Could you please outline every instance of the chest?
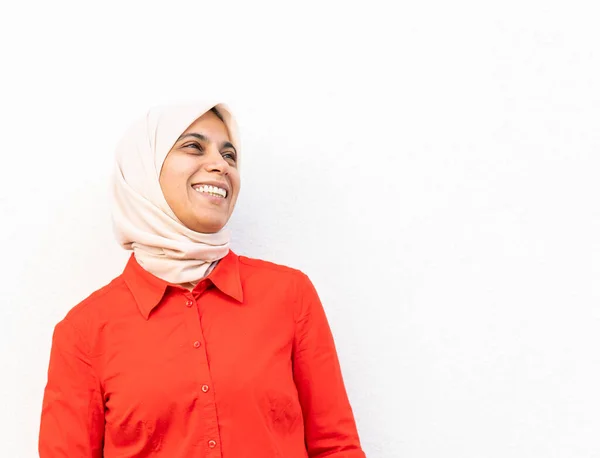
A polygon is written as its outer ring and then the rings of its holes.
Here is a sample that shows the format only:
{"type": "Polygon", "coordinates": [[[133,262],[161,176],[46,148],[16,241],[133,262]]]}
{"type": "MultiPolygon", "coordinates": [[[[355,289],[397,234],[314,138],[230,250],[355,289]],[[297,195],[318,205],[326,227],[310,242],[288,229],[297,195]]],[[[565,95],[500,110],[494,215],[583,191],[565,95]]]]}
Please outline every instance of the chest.
{"type": "Polygon", "coordinates": [[[186,436],[186,431],[218,429],[217,421],[232,422],[254,417],[275,424],[295,424],[301,415],[292,374],[292,355],[295,325],[291,305],[284,301],[254,300],[241,305],[215,292],[208,292],[197,298],[184,294],[169,298],[155,310],[148,320],[121,319],[108,323],[102,333],[99,358],[100,377],[104,387],[106,428],[114,433],[115,441],[128,441],[160,437],[166,429],[179,429],[182,436],[186,436]]]}

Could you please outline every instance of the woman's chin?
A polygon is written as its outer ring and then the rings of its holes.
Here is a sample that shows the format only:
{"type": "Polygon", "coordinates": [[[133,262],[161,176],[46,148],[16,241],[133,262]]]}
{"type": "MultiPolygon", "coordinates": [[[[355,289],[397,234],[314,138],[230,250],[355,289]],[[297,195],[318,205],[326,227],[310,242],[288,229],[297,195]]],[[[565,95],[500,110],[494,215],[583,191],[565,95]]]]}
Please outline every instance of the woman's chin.
{"type": "Polygon", "coordinates": [[[211,219],[213,220],[201,219],[203,220],[198,220],[190,227],[189,225],[188,227],[196,232],[209,234],[216,233],[222,230],[226,223],[226,219],[211,219]]]}

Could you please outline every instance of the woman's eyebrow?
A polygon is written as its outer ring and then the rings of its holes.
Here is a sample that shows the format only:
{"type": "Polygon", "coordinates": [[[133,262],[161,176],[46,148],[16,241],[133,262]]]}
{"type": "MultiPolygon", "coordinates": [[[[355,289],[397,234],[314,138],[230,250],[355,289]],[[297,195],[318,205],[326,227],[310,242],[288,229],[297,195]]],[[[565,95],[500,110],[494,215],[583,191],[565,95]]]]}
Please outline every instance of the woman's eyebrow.
{"type": "Polygon", "coordinates": [[[231,142],[225,141],[227,142],[223,142],[221,146],[221,149],[226,148],[232,148],[236,153],[237,155],[237,151],[233,144],[231,142]]]}
{"type": "Polygon", "coordinates": [[[184,134],[179,137],[177,141],[184,139],[182,138],[190,137],[194,137],[202,141],[209,142],[209,140],[205,135],[196,133],[187,133],[189,134],[184,134]]]}

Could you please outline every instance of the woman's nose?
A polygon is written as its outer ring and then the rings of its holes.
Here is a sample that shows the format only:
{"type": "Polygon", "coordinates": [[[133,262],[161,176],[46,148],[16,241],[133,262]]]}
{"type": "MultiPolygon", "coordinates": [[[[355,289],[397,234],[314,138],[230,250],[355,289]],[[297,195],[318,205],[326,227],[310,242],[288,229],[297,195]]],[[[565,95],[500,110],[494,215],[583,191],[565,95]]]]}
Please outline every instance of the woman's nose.
{"type": "Polygon", "coordinates": [[[210,147],[205,156],[206,161],[205,168],[209,171],[222,173],[226,171],[229,165],[223,157],[217,147],[210,147]]]}

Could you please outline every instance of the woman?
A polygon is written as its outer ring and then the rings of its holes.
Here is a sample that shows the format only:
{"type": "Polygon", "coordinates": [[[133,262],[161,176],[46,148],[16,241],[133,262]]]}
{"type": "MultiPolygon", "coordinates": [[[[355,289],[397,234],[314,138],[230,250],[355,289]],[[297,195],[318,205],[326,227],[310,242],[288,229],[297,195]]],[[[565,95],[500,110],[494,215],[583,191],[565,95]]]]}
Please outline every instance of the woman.
{"type": "Polygon", "coordinates": [[[121,245],[133,252],[122,274],[72,309],[55,328],[42,412],[39,448],[41,458],[128,457],[160,456],[169,457],[280,458],[311,457],[364,458],[342,378],[332,336],[321,303],[309,279],[298,270],[236,255],[229,248],[229,233],[223,229],[233,212],[240,188],[240,147],[235,120],[225,104],[206,103],[153,109],[127,132],[117,148],[113,216],[115,232],[121,245]]]}

